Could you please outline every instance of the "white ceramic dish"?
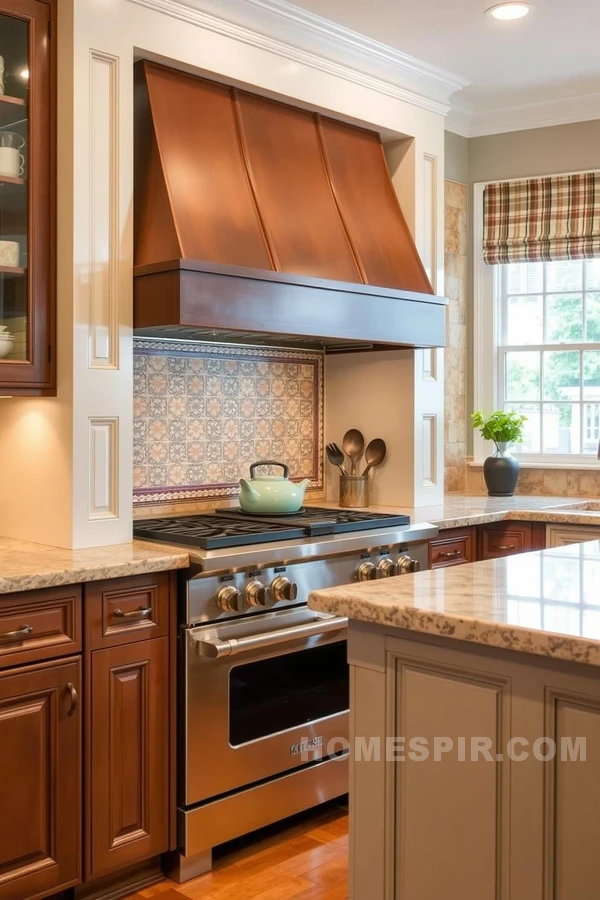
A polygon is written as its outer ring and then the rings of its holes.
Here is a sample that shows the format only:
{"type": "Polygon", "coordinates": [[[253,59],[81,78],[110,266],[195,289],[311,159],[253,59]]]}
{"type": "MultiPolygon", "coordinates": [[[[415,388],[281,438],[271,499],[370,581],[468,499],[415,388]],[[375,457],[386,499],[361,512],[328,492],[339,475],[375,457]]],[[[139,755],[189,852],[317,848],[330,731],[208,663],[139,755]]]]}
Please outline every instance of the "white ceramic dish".
{"type": "Polygon", "coordinates": [[[0,331],[0,359],[6,357],[12,351],[14,344],[14,336],[6,331],[0,331]]]}

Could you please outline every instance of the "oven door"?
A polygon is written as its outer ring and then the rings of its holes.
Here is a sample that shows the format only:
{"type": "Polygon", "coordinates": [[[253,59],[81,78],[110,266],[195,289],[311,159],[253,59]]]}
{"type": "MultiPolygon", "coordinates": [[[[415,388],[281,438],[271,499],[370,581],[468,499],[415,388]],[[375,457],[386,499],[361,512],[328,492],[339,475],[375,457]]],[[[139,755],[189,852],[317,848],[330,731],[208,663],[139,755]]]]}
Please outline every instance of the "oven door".
{"type": "Polygon", "coordinates": [[[341,752],[348,736],[349,680],[346,649],[347,619],[323,615],[304,608],[274,612],[223,625],[201,626],[185,630],[184,729],[184,757],[180,771],[184,776],[182,803],[188,806],[264,780],[322,757],[330,741],[340,738],[333,752],[341,752]]]}

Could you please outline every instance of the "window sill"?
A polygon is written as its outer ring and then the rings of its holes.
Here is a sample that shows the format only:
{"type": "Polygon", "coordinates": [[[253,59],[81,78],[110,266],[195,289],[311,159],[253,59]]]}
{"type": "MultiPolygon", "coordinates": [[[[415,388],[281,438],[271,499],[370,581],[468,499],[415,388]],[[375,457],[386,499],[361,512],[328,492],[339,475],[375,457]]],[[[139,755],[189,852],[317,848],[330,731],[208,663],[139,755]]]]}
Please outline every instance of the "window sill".
{"type": "MultiPolygon", "coordinates": [[[[566,462],[537,462],[523,461],[516,457],[518,460],[522,469],[545,469],[575,471],[596,471],[600,476],[600,461],[593,460],[588,463],[576,462],[572,463],[566,462]]],[[[480,461],[469,461],[467,464],[469,468],[482,468],[484,460],[480,461]]]]}

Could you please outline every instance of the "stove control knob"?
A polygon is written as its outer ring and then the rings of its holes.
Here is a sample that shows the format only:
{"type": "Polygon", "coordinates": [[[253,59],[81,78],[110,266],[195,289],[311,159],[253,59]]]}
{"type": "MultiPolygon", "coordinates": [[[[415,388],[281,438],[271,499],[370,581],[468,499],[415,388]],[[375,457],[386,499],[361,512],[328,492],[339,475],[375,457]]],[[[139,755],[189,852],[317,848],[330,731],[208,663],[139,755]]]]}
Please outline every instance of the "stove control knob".
{"type": "Polygon", "coordinates": [[[237,612],[241,611],[242,605],[242,600],[240,592],[233,586],[224,586],[219,592],[217,596],[217,605],[224,611],[232,611],[237,612]]]}
{"type": "Polygon", "coordinates": [[[261,582],[253,581],[245,586],[245,598],[250,606],[267,606],[268,596],[268,590],[261,582]]]}
{"type": "Polygon", "coordinates": [[[398,568],[399,574],[406,574],[418,572],[420,569],[420,564],[418,560],[414,560],[407,556],[401,556],[398,561],[398,568]]]}
{"type": "Polygon", "coordinates": [[[396,576],[398,573],[398,566],[393,560],[389,558],[385,558],[379,562],[378,567],[380,573],[380,577],[387,577],[396,576]]]}
{"type": "Polygon", "coordinates": [[[357,571],[358,579],[361,582],[377,579],[380,573],[378,569],[373,562],[368,561],[360,564],[357,571]]]}
{"type": "Polygon", "coordinates": [[[271,592],[273,597],[276,602],[283,601],[293,602],[297,599],[298,591],[296,583],[292,582],[285,576],[279,576],[272,581],[271,588],[271,592]]]}

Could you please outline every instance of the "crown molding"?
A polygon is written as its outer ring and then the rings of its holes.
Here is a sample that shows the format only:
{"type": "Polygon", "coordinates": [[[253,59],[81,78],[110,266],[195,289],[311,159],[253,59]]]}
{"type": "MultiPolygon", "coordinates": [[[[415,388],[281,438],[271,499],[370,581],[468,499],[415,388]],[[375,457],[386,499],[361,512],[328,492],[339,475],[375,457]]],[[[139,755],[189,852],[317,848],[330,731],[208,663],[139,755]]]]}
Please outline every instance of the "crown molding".
{"type": "Polygon", "coordinates": [[[452,132],[466,138],[472,137],[471,131],[473,119],[473,110],[468,106],[453,102],[446,118],[445,125],[445,130],[452,132]]]}
{"type": "Polygon", "coordinates": [[[460,76],[420,61],[394,49],[299,8],[282,0],[127,0],[132,3],[275,54],[286,59],[337,77],[393,98],[445,116],[448,112],[450,95],[471,83],[460,76]]]}
{"type": "Polygon", "coordinates": [[[584,95],[479,111],[458,103],[453,104],[446,120],[445,129],[468,138],[569,124],[600,119],[600,92],[584,95]]]}

